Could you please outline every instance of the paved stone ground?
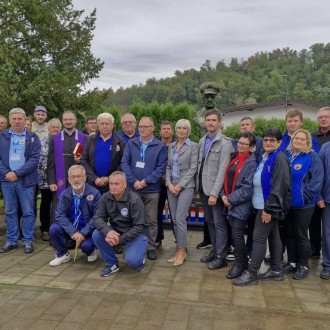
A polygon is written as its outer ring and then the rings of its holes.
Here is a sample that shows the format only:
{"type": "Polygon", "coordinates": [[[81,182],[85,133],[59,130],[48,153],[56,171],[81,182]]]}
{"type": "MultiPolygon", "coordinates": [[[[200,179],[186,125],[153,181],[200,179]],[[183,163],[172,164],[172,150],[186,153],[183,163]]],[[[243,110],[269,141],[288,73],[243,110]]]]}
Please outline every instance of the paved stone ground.
{"type": "MultiPolygon", "coordinates": [[[[94,263],[87,263],[86,257],[80,252],[76,263],[71,262],[54,268],[48,266],[48,262],[54,257],[54,249],[39,239],[40,234],[36,228],[35,252],[30,255],[25,255],[20,242],[19,249],[0,256],[0,329],[71,329],[172,329],[330,329],[330,282],[319,279],[320,261],[312,261],[310,276],[305,280],[299,282],[287,277],[284,282],[268,282],[245,288],[235,287],[225,278],[228,268],[210,272],[198,259],[209,250],[198,250],[194,247],[201,240],[202,234],[197,231],[189,231],[189,243],[187,261],[178,268],[165,262],[174,252],[174,240],[170,230],[166,230],[163,246],[158,251],[158,259],[152,262],[147,260],[146,270],[142,273],[138,273],[126,266],[120,255],[120,272],[106,278],[100,278],[99,273],[103,265],[100,258],[94,263]]],[[[0,244],[5,243],[5,227],[2,215],[0,221],[0,244]]]]}

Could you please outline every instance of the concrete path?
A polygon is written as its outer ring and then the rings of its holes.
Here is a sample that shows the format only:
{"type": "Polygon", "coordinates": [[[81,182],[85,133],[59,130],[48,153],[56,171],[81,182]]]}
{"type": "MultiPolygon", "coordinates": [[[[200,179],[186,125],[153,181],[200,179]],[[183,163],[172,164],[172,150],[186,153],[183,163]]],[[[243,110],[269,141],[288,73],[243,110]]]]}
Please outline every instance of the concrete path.
{"type": "MultiPolygon", "coordinates": [[[[170,230],[166,230],[163,246],[157,250],[159,258],[155,261],[147,261],[146,270],[142,273],[137,273],[126,265],[120,255],[120,272],[106,278],[100,278],[99,273],[104,264],[100,258],[95,263],[88,263],[86,257],[80,252],[76,263],[70,262],[54,268],[47,265],[54,256],[53,248],[40,240],[40,234],[36,228],[35,252],[30,255],[25,254],[20,241],[19,249],[5,254],[0,254],[0,329],[71,329],[141,329],[145,330],[152,329],[281,329],[330,329],[330,281],[320,280],[319,273],[321,268],[319,260],[312,260],[310,276],[301,282],[287,277],[284,282],[268,282],[245,288],[235,287],[225,278],[228,268],[210,272],[198,259],[210,250],[198,250],[194,247],[201,241],[202,233],[197,231],[189,231],[189,243],[187,260],[181,267],[175,267],[165,261],[173,255],[175,248],[174,240],[170,230]]],[[[2,215],[0,221],[0,245],[5,244],[5,227],[2,215]]],[[[266,269],[263,264],[262,272],[266,269]]]]}

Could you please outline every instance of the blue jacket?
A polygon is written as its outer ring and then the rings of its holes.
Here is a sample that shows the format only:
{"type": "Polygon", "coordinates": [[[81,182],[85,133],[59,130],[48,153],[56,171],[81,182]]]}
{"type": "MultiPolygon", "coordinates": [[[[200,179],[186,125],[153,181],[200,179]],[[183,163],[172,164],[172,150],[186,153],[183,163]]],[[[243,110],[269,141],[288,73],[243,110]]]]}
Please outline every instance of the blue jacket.
{"type": "Polygon", "coordinates": [[[323,166],[321,160],[319,156],[316,152],[304,153],[299,153],[296,157],[292,159],[292,153],[288,150],[286,154],[291,164],[292,184],[292,194],[291,207],[311,207],[315,205],[317,198],[321,191],[324,177],[324,173],[323,166]]]}
{"type": "Polygon", "coordinates": [[[284,153],[277,149],[268,155],[267,159],[264,164],[261,174],[261,183],[265,202],[264,211],[269,214],[274,218],[283,220],[290,207],[291,199],[291,173],[289,163],[284,153]]]}
{"type": "MultiPolygon", "coordinates": [[[[253,184],[253,178],[257,163],[253,152],[250,157],[246,159],[246,161],[243,167],[239,172],[234,191],[229,194],[228,199],[231,205],[228,210],[227,215],[241,220],[247,220],[252,212],[252,206],[253,184]]],[[[223,188],[220,194],[222,196],[226,195],[223,188]]]]}
{"type": "MultiPolygon", "coordinates": [[[[41,148],[41,144],[39,138],[34,132],[26,131],[25,151],[24,155],[26,160],[24,165],[19,169],[14,171],[18,178],[23,178],[25,187],[29,186],[39,184],[38,166],[40,155],[41,148]]],[[[9,133],[9,129],[7,129],[0,133],[0,181],[6,181],[5,176],[7,173],[11,171],[9,164],[9,152],[10,148],[11,136],[9,133]]]]}
{"type": "Polygon", "coordinates": [[[140,137],[136,137],[129,141],[125,149],[121,163],[122,170],[126,174],[128,185],[131,190],[135,190],[133,185],[137,181],[145,180],[148,186],[140,191],[143,193],[160,192],[161,184],[161,180],[165,173],[168,155],[166,146],[160,141],[154,137],[150,144],[147,148],[145,154],[145,159],[144,168],[137,167],[136,164],[141,161],[140,141],[140,137]]]}
{"type": "MultiPolygon", "coordinates": [[[[286,151],[291,141],[291,136],[289,136],[287,131],[283,134],[282,141],[280,147],[280,151],[281,149],[284,153],[286,151]]],[[[318,143],[316,139],[312,136],[312,149],[316,152],[318,153],[320,149],[318,146],[318,143]]]]}
{"type": "Polygon", "coordinates": [[[124,133],[124,131],[120,131],[116,132],[117,136],[122,137],[124,140],[126,144],[133,138],[138,137],[139,137],[139,133],[138,130],[136,130],[132,138],[131,138],[124,133]]]}
{"type": "MultiPolygon", "coordinates": [[[[93,217],[96,213],[97,209],[100,199],[101,195],[99,191],[86,183],[85,184],[85,188],[81,202],[83,219],[85,220],[86,225],[80,232],[86,237],[90,236],[95,228],[93,221],[93,217]]],[[[60,197],[58,205],[55,214],[55,219],[57,223],[61,226],[70,237],[79,230],[77,229],[69,219],[68,217],[72,201],[73,196],[72,187],[70,186],[64,190],[60,197]]]]}
{"type": "Polygon", "coordinates": [[[326,143],[322,145],[320,152],[320,157],[324,167],[324,179],[322,191],[321,195],[319,199],[320,200],[324,200],[326,203],[330,203],[330,142],[326,142],[326,143]]]}

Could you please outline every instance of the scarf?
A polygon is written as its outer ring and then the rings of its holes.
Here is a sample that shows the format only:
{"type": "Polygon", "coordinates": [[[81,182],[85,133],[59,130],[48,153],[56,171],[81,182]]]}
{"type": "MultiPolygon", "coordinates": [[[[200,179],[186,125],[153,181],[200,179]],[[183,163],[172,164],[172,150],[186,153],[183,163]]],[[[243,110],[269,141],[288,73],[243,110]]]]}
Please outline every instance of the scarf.
{"type": "MultiPolygon", "coordinates": [[[[59,198],[64,190],[66,189],[66,171],[69,169],[65,169],[64,156],[64,130],[61,131],[54,136],[54,142],[55,164],[56,177],[57,191],[57,197],[59,198]]],[[[81,144],[82,145],[84,145],[85,139],[85,135],[81,132],[77,130],[72,134],[75,134],[75,140],[81,144]]]]}
{"type": "Polygon", "coordinates": [[[243,155],[239,155],[238,152],[230,162],[227,167],[225,173],[224,184],[224,188],[225,194],[228,198],[229,193],[228,178],[228,172],[229,168],[235,164],[237,164],[234,177],[233,183],[231,191],[232,193],[235,189],[236,184],[238,177],[238,176],[246,161],[246,159],[250,157],[250,153],[245,154],[243,155]]]}

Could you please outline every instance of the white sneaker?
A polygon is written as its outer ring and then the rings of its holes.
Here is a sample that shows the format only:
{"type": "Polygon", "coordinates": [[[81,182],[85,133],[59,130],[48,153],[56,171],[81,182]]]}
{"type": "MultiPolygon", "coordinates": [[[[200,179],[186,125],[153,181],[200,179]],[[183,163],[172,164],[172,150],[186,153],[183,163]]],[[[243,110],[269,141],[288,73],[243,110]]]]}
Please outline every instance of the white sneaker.
{"type": "Polygon", "coordinates": [[[51,261],[49,263],[50,266],[54,267],[59,265],[63,263],[69,262],[71,258],[70,257],[70,253],[68,252],[61,257],[56,257],[51,261]]]}
{"type": "Polygon", "coordinates": [[[95,250],[88,256],[87,257],[88,262],[93,262],[97,260],[97,251],[95,250]]]}

